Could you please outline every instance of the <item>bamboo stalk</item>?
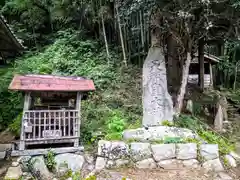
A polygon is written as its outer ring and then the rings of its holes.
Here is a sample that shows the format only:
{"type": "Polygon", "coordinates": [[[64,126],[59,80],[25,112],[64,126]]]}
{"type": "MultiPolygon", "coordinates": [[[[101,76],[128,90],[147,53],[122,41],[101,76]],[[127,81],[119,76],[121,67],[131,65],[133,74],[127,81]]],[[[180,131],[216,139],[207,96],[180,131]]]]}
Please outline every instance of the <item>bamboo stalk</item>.
{"type": "Polygon", "coordinates": [[[123,62],[125,65],[126,67],[127,65],[127,60],[126,56],[124,43],[122,30],[121,25],[120,18],[118,10],[118,4],[117,2],[116,8],[116,12],[119,29],[119,33],[121,42],[123,57],[123,62]]]}

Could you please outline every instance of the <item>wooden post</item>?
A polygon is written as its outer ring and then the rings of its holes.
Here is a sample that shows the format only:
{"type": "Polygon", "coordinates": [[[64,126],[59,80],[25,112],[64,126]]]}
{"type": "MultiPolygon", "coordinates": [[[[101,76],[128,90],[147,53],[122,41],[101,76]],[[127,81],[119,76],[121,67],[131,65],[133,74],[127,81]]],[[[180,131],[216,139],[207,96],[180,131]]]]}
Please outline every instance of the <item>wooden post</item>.
{"type": "Polygon", "coordinates": [[[29,110],[31,99],[30,92],[26,92],[24,102],[24,106],[22,119],[21,126],[21,132],[20,139],[19,150],[25,150],[25,132],[24,121],[25,113],[28,109],[29,110]]]}
{"type": "Polygon", "coordinates": [[[80,130],[81,118],[81,94],[79,91],[77,94],[76,109],[78,112],[77,114],[79,115],[76,117],[75,123],[76,121],[75,125],[75,129],[74,127],[75,132],[75,136],[76,134],[78,138],[76,140],[75,138],[74,147],[78,147],[79,145],[80,130]]]}
{"type": "Polygon", "coordinates": [[[210,77],[210,88],[213,88],[213,76],[212,67],[211,63],[209,63],[210,77]]]}
{"type": "Polygon", "coordinates": [[[198,79],[199,86],[202,91],[204,90],[204,40],[202,39],[199,40],[198,54],[199,70],[199,77],[198,75],[199,81],[198,79]]]}

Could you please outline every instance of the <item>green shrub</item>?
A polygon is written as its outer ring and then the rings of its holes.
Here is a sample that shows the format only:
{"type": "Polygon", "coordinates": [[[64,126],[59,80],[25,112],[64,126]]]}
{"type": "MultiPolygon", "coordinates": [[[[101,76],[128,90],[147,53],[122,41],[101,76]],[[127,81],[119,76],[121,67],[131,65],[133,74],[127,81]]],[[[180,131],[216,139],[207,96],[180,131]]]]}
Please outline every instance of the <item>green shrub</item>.
{"type": "Polygon", "coordinates": [[[56,167],[55,154],[52,150],[49,150],[46,156],[45,157],[45,163],[47,167],[49,170],[50,171],[52,172],[55,171],[56,167]]]}
{"type": "Polygon", "coordinates": [[[15,135],[18,137],[20,136],[21,127],[22,117],[22,113],[20,113],[13,121],[9,126],[9,130],[15,135]]]}

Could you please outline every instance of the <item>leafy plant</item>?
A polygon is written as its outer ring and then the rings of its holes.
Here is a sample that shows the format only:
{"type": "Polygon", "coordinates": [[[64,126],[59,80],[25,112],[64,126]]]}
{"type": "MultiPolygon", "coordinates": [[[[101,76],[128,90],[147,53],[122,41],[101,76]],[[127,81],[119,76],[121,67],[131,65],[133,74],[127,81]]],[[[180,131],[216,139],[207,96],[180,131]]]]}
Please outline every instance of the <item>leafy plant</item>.
{"type": "Polygon", "coordinates": [[[162,126],[166,126],[171,127],[175,125],[171,122],[167,120],[164,120],[164,122],[163,120],[161,124],[162,126]]]}
{"type": "Polygon", "coordinates": [[[45,158],[45,163],[48,169],[52,172],[54,171],[56,167],[55,154],[51,149],[50,149],[46,155],[45,158]]]}

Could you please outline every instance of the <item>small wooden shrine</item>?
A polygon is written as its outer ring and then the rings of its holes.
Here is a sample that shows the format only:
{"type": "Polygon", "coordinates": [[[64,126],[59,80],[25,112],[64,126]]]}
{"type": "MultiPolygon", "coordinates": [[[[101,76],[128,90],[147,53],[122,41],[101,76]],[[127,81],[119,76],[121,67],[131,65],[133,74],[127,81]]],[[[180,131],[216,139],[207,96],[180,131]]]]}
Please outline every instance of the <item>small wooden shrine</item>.
{"type": "Polygon", "coordinates": [[[10,90],[15,90],[25,92],[25,99],[22,120],[19,150],[27,150],[29,145],[58,144],[71,143],[71,147],[79,147],[80,129],[81,100],[85,96],[86,92],[95,90],[93,81],[82,77],[67,77],[47,75],[16,75],[13,79],[9,87],[10,90]]]}

